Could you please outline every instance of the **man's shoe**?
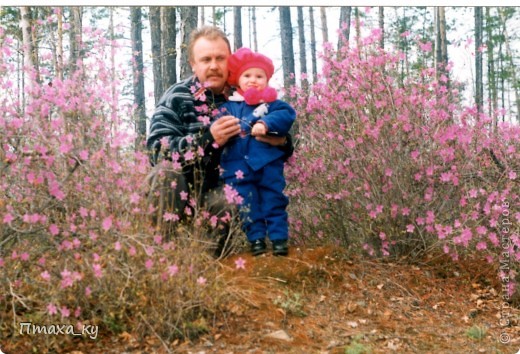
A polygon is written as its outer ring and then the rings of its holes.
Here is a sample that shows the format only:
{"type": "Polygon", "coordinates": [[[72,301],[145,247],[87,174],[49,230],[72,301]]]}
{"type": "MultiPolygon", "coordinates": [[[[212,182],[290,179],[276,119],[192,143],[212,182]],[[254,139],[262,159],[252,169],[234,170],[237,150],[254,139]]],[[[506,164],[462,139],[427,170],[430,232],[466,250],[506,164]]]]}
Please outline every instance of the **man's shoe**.
{"type": "Polygon", "coordinates": [[[278,256],[287,256],[288,254],[288,245],[287,240],[276,240],[272,242],[273,254],[273,255],[278,256]]]}
{"type": "Polygon", "coordinates": [[[253,255],[253,256],[257,256],[263,254],[267,252],[267,247],[266,243],[264,239],[258,239],[258,240],[251,242],[251,251],[253,255]]]}

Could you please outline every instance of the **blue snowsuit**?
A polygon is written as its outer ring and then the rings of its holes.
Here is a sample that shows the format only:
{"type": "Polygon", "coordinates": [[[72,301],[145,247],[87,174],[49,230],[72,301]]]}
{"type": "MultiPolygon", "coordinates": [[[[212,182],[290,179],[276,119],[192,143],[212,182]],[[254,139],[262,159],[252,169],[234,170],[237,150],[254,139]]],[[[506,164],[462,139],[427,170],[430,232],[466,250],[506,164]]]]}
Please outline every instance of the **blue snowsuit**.
{"type": "Polygon", "coordinates": [[[225,110],[224,115],[231,115],[241,119],[242,134],[227,143],[221,156],[221,177],[225,183],[233,186],[244,200],[240,208],[243,227],[249,242],[253,242],[259,239],[264,239],[267,235],[271,241],[288,239],[288,216],[286,210],[288,198],[282,193],[286,185],[283,173],[285,155],[280,149],[269,144],[257,141],[250,133],[253,125],[260,120],[268,126],[268,134],[283,136],[287,135],[296,117],[296,112],[288,103],[278,100],[270,103],[251,106],[244,102],[235,102],[229,101],[223,104],[221,111],[225,110]]]}

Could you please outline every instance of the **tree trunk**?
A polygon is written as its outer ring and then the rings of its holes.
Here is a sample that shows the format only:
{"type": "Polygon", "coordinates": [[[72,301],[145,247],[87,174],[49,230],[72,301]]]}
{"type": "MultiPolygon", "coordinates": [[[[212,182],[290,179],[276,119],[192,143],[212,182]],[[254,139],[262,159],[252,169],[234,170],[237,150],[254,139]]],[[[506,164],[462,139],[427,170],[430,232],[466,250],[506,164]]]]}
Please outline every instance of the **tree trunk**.
{"type": "Polygon", "coordinates": [[[482,51],[483,35],[483,16],[482,7],[474,7],[475,31],[475,102],[479,113],[483,113],[483,55],[482,51]]]}
{"type": "Polygon", "coordinates": [[[322,33],[323,43],[329,42],[328,41],[328,31],[327,22],[326,7],[320,7],[321,22],[322,28],[322,33]]]}
{"type": "Polygon", "coordinates": [[[161,62],[162,82],[162,91],[167,90],[172,85],[177,82],[177,76],[176,61],[177,57],[176,42],[176,11],[175,7],[166,6],[161,8],[160,14],[161,30],[161,46],[162,58],[161,62]]]}
{"type": "MultiPolygon", "coordinates": [[[[487,54],[487,85],[488,95],[490,103],[488,113],[490,117],[494,117],[493,112],[496,112],[498,107],[497,78],[496,71],[496,67],[494,55],[494,41],[493,26],[489,25],[486,25],[487,41],[486,40],[487,54]]],[[[489,7],[486,7],[486,20],[490,22],[490,11],[489,7]]],[[[495,128],[498,123],[497,119],[495,117],[494,126],[495,128]]]]}
{"type": "Polygon", "coordinates": [[[257,52],[258,52],[258,43],[257,24],[256,11],[256,7],[252,7],[252,27],[253,43],[254,51],[257,52]]]}
{"type": "Polygon", "coordinates": [[[442,75],[447,75],[446,68],[448,63],[447,46],[446,25],[445,12],[445,8],[441,6],[435,8],[436,37],[436,61],[437,79],[442,75]]]}
{"type": "Polygon", "coordinates": [[[352,7],[348,6],[342,6],[340,9],[340,19],[339,28],[341,29],[339,38],[338,39],[338,52],[343,46],[348,45],[350,35],[351,17],[352,7]]]}
{"type": "Polygon", "coordinates": [[[356,41],[358,48],[361,48],[361,38],[360,19],[359,8],[355,6],[354,11],[355,23],[356,37],[356,41]]]}
{"type": "Polygon", "coordinates": [[[154,98],[155,104],[157,104],[164,90],[163,86],[162,77],[161,42],[161,15],[160,17],[161,8],[157,6],[153,6],[149,8],[149,18],[151,37],[152,64],[153,68],[154,92],[154,98]]]}
{"type": "Polygon", "coordinates": [[[24,64],[26,68],[34,69],[36,72],[35,50],[32,38],[32,12],[30,7],[26,6],[20,7],[21,21],[20,26],[22,29],[23,51],[24,57],[24,64]]]}
{"type": "Polygon", "coordinates": [[[109,8],[110,13],[109,22],[109,28],[110,38],[112,42],[111,45],[111,87],[112,102],[115,106],[117,101],[116,92],[116,67],[115,58],[116,54],[114,44],[113,46],[113,41],[115,41],[115,34],[113,16],[114,10],[113,6],[109,8]]]}
{"type": "Polygon", "coordinates": [[[317,65],[316,44],[315,24],[314,21],[314,12],[313,7],[309,7],[310,28],[310,32],[311,40],[310,38],[311,56],[312,70],[313,84],[317,82],[317,65]]]}
{"type": "Polygon", "coordinates": [[[63,40],[63,8],[60,8],[58,13],[57,16],[58,23],[57,44],[57,61],[56,70],[57,76],[59,80],[63,80],[63,40]]]}
{"type": "Polygon", "coordinates": [[[200,8],[200,26],[204,26],[205,24],[205,8],[206,7],[202,6],[200,8]]]}
{"type": "Polygon", "coordinates": [[[180,73],[182,79],[186,78],[192,75],[191,67],[188,58],[187,45],[189,41],[189,37],[192,31],[196,29],[197,21],[197,14],[198,10],[196,6],[185,6],[180,8],[180,24],[181,40],[180,73]]]}
{"type": "Polygon", "coordinates": [[[291,86],[294,86],[295,82],[294,74],[295,70],[294,58],[293,41],[293,37],[291,20],[290,7],[284,6],[279,6],[280,19],[281,35],[282,57],[283,74],[284,82],[284,88],[288,91],[291,86]]]}
{"type": "Polygon", "coordinates": [[[141,7],[134,7],[130,7],[131,19],[131,34],[132,54],[133,58],[132,62],[133,70],[133,86],[134,104],[136,108],[135,114],[136,124],[136,132],[138,136],[136,143],[136,149],[140,150],[146,135],[146,123],[145,102],[144,79],[143,71],[144,67],[143,60],[142,31],[142,18],[141,7]]]}
{"type": "Polygon", "coordinates": [[[379,45],[381,49],[384,49],[385,44],[384,37],[385,32],[384,19],[384,8],[385,7],[381,6],[377,9],[379,9],[378,16],[379,24],[379,28],[381,32],[380,45],[379,45]]]}
{"type": "Polygon", "coordinates": [[[301,83],[302,88],[306,91],[308,87],[307,70],[306,48],[305,41],[305,33],[303,13],[303,7],[299,6],[297,7],[299,39],[300,61],[301,83]]]}
{"type": "Polygon", "coordinates": [[[75,6],[70,8],[71,13],[70,40],[70,46],[69,69],[72,75],[78,68],[78,62],[80,67],[81,65],[82,56],[81,52],[82,48],[82,7],[75,6]]]}
{"type": "Polygon", "coordinates": [[[242,36],[242,23],[241,18],[242,20],[241,11],[242,7],[240,6],[235,6],[234,8],[233,6],[234,22],[234,52],[238,49],[243,47],[242,36]]]}
{"type": "MultiPolygon", "coordinates": [[[[507,56],[506,57],[509,62],[509,69],[511,73],[512,81],[514,83],[518,83],[517,76],[516,67],[513,61],[514,56],[510,46],[508,33],[506,23],[506,18],[503,7],[498,9],[502,24],[505,41],[506,52],[507,56]]],[[[517,120],[520,124],[520,100],[519,89],[518,84],[514,84],[513,87],[516,102],[517,120]]]]}

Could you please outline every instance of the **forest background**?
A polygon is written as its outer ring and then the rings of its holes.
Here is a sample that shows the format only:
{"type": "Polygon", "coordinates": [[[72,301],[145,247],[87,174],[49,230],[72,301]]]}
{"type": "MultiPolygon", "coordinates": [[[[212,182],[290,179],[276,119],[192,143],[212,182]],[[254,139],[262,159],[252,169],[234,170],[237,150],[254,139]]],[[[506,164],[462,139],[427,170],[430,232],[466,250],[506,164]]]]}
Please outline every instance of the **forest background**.
{"type": "MultiPolygon", "coordinates": [[[[229,298],[233,287],[218,274],[218,262],[203,251],[215,246],[205,235],[219,220],[192,201],[194,215],[183,223],[175,213],[157,211],[147,197],[145,178],[150,168],[143,142],[154,103],[170,85],[191,74],[186,55],[187,34],[201,23],[220,25],[229,35],[233,49],[248,46],[272,56],[277,66],[274,82],[299,113],[294,133],[297,150],[287,165],[292,241],[296,246],[329,245],[370,257],[414,260],[442,253],[454,261],[467,257],[483,259],[496,269],[497,293],[507,304],[518,304],[518,277],[520,204],[518,182],[520,154],[518,8],[510,7],[202,7],[4,7],[0,7],[0,78],[3,115],[0,119],[0,281],[2,285],[0,323],[2,338],[20,338],[20,323],[95,325],[110,333],[129,331],[152,333],[167,341],[197,335],[197,320],[211,317],[229,298]],[[178,237],[171,239],[148,221],[157,212],[164,224],[174,229],[178,237]],[[266,19],[277,27],[266,30],[266,19]]],[[[194,163],[204,156],[196,149],[186,151],[172,163],[194,163]]],[[[244,245],[235,237],[231,252],[239,252],[244,245]]],[[[48,338],[34,346],[60,345],[48,338]]],[[[241,234],[236,224],[231,232],[241,234]]]]}

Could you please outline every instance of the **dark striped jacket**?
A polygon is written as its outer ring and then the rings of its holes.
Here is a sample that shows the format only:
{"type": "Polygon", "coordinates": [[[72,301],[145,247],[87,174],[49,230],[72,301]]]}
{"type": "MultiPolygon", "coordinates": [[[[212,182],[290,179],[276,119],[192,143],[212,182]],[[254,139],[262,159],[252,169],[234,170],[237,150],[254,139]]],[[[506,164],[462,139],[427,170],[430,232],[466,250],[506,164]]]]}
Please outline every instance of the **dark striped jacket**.
{"type": "Polygon", "coordinates": [[[205,90],[206,100],[194,99],[194,87],[199,84],[197,79],[192,77],[173,85],[165,92],[159,101],[152,117],[147,142],[147,147],[151,153],[151,163],[155,164],[162,158],[170,159],[172,153],[179,153],[181,157],[180,161],[183,165],[183,171],[189,184],[193,184],[194,180],[193,174],[195,166],[204,172],[203,190],[217,187],[219,178],[219,165],[221,149],[213,146],[214,140],[209,130],[209,125],[200,119],[204,116],[212,116],[202,110],[204,105],[215,108],[226,102],[225,94],[216,95],[210,90],[205,90]],[[200,146],[204,152],[204,157],[188,163],[183,163],[182,154],[190,149],[196,152],[200,146]],[[162,137],[167,139],[167,148],[161,146],[162,137]]]}

